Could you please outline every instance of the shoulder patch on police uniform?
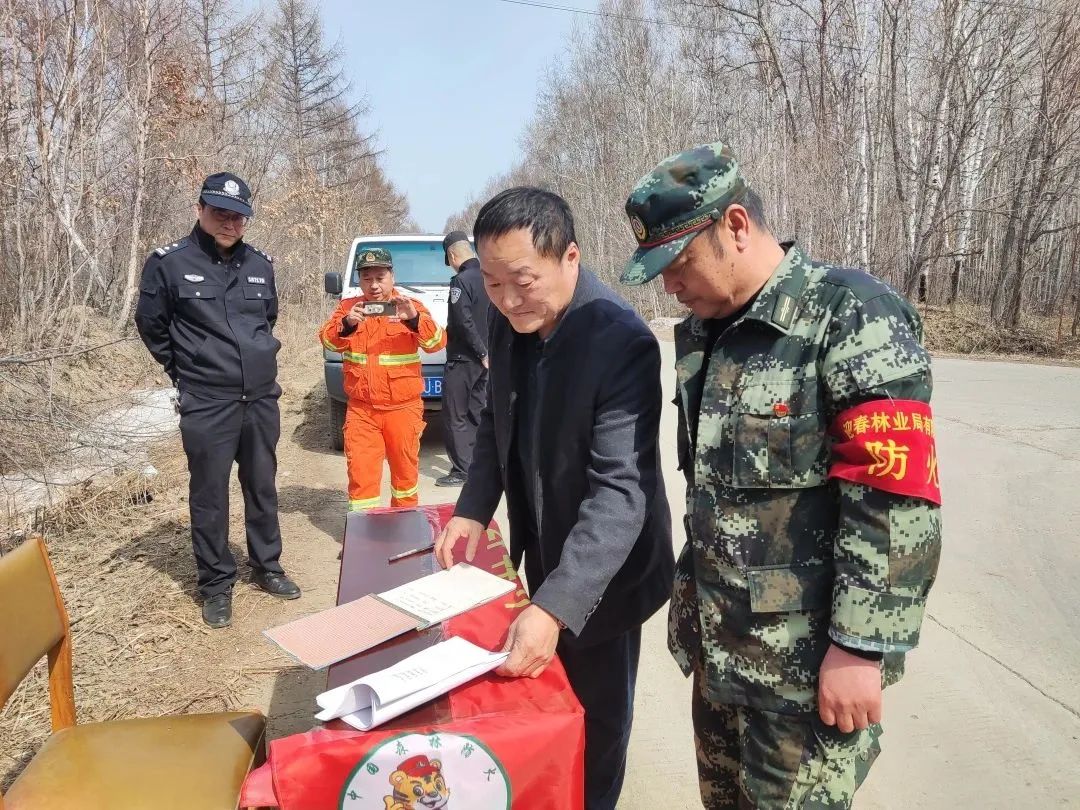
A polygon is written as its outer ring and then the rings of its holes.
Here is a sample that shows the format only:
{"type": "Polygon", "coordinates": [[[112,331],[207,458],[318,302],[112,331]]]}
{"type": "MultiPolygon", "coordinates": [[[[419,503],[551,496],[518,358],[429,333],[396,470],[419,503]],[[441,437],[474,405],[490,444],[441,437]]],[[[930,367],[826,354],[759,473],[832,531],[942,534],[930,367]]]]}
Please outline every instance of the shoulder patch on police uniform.
{"type": "Polygon", "coordinates": [[[189,243],[189,237],[185,237],[173,243],[164,245],[153,250],[153,253],[159,256],[164,256],[176,250],[185,246],[189,243]]]}
{"type": "Polygon", "coordinates": [[[268,261],[272,263],[274,258],[260,249],[254,246],[249,245],[255,252],[263,257],[268,261]]]}
{"type": "Polygon", "coordinates": [[[795,312],[795,299],[786,293],[780,292],[777,296],[777,300],[773,311],[772,318],[773,322],[782,328],[786,329],[790,328],[795,312]]]}
{"type": "Polygon", "coordinates": [[[450,295],[449,295],[451,303],[457,303],[461,296],[461,288],[456,286],[452,286],[450,290],[450,295]]]}

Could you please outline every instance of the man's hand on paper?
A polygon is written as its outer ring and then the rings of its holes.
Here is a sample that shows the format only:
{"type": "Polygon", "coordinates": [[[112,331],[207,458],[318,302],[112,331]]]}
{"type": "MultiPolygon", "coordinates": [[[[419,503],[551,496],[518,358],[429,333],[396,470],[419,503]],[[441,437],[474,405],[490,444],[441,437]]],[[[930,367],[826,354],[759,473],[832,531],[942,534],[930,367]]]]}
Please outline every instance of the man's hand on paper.
{"type": "Polygon", "coordinates": [[[484,526],[479,522],[466,518],[455,516],[449,520],[435,540],[435,555],[441,566],[446,569],[450,568],[455,564],[454,553],[456,545],[459,541],[465,540],[465,560],[469,562],[473,561],[479,541],[484,532],[484,526]]]}
{"type": "Polygon", "coordinates": [[[497,674],[509,677],[526,677],[537,678],[544,672],[554,657],[559,637],[560,629],[556,619],[537,605],[529,605],[512,624],[503,651],[509,651],[510,655],[505,663],[496,670],[497,674]]]}

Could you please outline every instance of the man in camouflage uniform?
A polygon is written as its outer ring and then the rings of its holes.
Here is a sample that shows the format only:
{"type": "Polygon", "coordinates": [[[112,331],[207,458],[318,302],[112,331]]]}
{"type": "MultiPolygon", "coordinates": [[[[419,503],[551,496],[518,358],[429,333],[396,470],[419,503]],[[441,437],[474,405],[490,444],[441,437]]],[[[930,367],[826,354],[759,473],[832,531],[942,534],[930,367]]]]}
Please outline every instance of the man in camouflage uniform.
{"type": "Polygon", "coordinates": [[[669,619],[669,648],[686,675],[694,674],[693,713],[702,801],[706,808],[847,808],[880,749],[881,689],[901,677],[905,652],[914,648],[940,553],[939,491],[932,415],[930,358],[922,347],[920,316],[895,290],[864,272],[815,263],[794,245],[780,245],[766,227],[760,199],[749,189],[729,148],[715,142],[669,158],[640,180],[625,205],[639,248],[624,270],[623,283],[640,285],[662,274],[665,289],[693,312],[676,330],[680,466],[687,478],[687,542],[678,561],[669,619]]]}

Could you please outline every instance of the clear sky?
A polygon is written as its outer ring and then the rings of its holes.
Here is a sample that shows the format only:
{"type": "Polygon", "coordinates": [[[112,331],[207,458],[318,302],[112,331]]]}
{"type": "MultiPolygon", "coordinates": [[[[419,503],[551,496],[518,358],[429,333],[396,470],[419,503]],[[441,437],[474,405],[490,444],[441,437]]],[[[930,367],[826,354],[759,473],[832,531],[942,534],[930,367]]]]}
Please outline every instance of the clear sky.
{"type": "MultiPolygon", "coordinates": [[[[440,232],[448,215],[460,209],[493,175],[506,171],[520,158],[519,139],[531,115],[545,72],[560,56],[574,24],[586,25],[594,18],[562,11],[516,5],[498,0],[320,0],[328,44],[340,39],[345,53],[345,70],[355,92],[364,94],[372,107],[364,126],[377,131],[379,143],[386,151],[382,163],[393,183],[408,195],[413,217],[424,231],[440,232]]],[[[595,10],[598,0],[560,0],[557,5],[595,10]]]]}

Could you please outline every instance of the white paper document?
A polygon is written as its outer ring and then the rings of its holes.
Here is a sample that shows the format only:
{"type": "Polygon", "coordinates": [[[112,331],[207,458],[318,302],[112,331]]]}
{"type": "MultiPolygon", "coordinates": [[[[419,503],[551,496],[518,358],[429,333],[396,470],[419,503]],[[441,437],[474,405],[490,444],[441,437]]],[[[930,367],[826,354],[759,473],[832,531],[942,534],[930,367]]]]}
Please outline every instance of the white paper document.
{"type": "Polygon", "coordinates": [[[465,612],[514,590],[515,583],[465,563],[460,563],[450,568],[376,595],[384,602],[417,617],[425,626],[429,626],[465,612]]]}
{"type": "Polygon", "coordinates": [[[321,694],[315,699],[321,710],[315,718],[323,722],[339,718],[351,726],[363,731],[370,730],[494,669],[507,659],[508,654],[487,651],[459,637],[453,637],[405,659],[393,666],[321,694]]]}

